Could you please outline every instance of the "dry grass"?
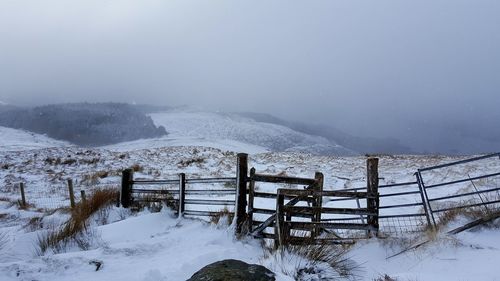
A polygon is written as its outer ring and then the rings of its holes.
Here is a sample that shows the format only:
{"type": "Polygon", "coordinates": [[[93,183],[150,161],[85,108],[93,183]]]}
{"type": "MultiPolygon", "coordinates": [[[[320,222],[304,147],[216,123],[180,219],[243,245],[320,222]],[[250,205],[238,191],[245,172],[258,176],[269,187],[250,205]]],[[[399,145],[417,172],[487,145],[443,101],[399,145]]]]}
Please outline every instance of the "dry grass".
{"type": "Polygon", "coordinates": [[[48,249],[53,249],[57,252],[61,251],[68,245],[74,243],[82,249],[88,249],[90,245],[87,237],[93,236],[93,231],[88,226],[89,218],[93,215],[109,207],[116,199],[118,195],[118,191],[113,189],[101,189],[95,191],[92,196],[85,201],[78,203],[71,212],[71,216],[69,220],[59,228],[38,237],[39,254],[44,254],[48,249]]]}
{"type": "Polygon", "coordinates": [[[140,165],[136,163],[137,164],[132,165],[131,168],[134,172],[142,172],[144,169],[145,168],[140,165]]]}
{"type": "Polygon", "coordinates": [[[458,208],[443,212],[439,217],[439,220],[437,224],[437,229],[441,229],[459,217],[463,217],[474,220],[487,217],[495,213],[500,212],[499,208],[492,208],[495,206],[490,206],[485,208],[485,206],[476,206],[478,207],[462,208],[458,208]]]}
{"type": "Polygon", "coordinates": [[[226,225],[230,225],[232,222],[234,218],[234,213],[230,211],[227,207],[223,207],[225,208],[219,211],[220,212],[215,213],[210,216],[210,223],[217,225],[223,223],[226,225]]]}
{"type": "Polygon", "coordinates": [[[276,265],[276,270],[280,270],[284,274],[294,278],[294,280],[357,280],[359,267],[354,261],[347,257],[348,247],[325,243],[317,245],[306,244],[302,245],[291,245],[275,249],[271,246],[265,247],[265,253],[264,258],[274,258],[276,265]],[[327,279],[318,279],[315,277],[311,279],[311,276],[322,276],[327,279]],[[288,266],[292,263],[292,267],[288,266]]]}
{"type": "Polygon", "coordinates": [[[99,183],[99,180],[105,178],[109,176],[109,172],[107,171],[99,171],[92,173],[83,175],[82,179],[82,183],[86,184],[87,185],[93,185],[99,183]]]}
{"type": "Polygon", "coordinates": [[[197,157],[193,158],[179,161],[177,164],[177,166],[180,168],[184,168],[189,166],[193,164],[197,164],[200,165],[204,163],[205,163],[206,160],[204,158],[200,157],[197,157]]]}

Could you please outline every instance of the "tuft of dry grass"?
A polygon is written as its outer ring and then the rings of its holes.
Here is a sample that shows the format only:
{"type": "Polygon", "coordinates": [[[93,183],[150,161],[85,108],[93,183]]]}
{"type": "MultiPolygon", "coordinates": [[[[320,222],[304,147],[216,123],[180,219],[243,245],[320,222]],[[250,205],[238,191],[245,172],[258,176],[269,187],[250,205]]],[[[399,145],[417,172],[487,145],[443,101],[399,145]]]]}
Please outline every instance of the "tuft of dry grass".
{"type": "Polygon", "coordinates": [[[214,213],[210,216],[210,223],[217,225],[223,223],[227,225],[230,225],[232,222],[234,218],[234,212],[232,212],[226,207],[218,212],[214,213]]]}
{"type": "Polygon", "coordinates": [[[78,203],[72,211],[70,219],[59,228],[39,236],[38,239],[39,253],[44,254],[48,249],[53,249],[57,252],[61,251],[69,244],[74,243],[83,249],[88,249],[90,245],[88,239],[85,237],[93,236],[92,229],[88,228],[88,223],[91,216],[109,207],[116,199],[118,195],[118,191],[114,189],[98,189],[86,200],[78,203]]]}
{"type": "Polygon", "coordinates": [[[196,164],[200,165],[204,163],[205,163],[206,160],[204,158],[200,157],[194,157],[196,158],[185,159],[187,160],[182,160],[177,163],[177,166],[180,168],[184,168],[189,166],[193,164],[196,164]]]}
{"type": "Polygon", "coordinates": [[[265,251],[264,258],[273,257],[279,270],[284,274],[292,277],[296,280],[317,280],[310,277],[312,276],[322,276],[328,279],[323,280],[357,280],[359,267],[354,261],[347,257],[348,247],[341,245],[328,244],[326,242],[322,244],[312,244],[290,245],[276,249],[270,246],[264,247],[265,251]],[[291,268],[288,264],[294,264],[291,268]]]}
{"type": "Polygon", "coordinates": [[[443,212],[439,217],[439,220],[437,224],[437,228],[440,229],[444,227],[451,222],[455,220],[460,216],[475,220],[478,219],[487,217],[491,215],[500,211],[498,208],[490,208],[493,206],[486,208],[483,206],[476,206],[478,207],[460,208],[454,209],[443,212]]]}
{"type": "Polygon", "coordinates": [[[99,183],[99,180],[105,178],[109,176],[109,172],[107,171],[99,171],[92,173],[83,175],[82,179],[82,183],[84,183],[88,185],[93,185],[99,183]]]}
{"type": "Polygon", "coordinates": [[[137,164],[132,165],[131,168],[134,172],[142,172],[144,169],[145,168],[140,165],[136,163],[137,164]]]}

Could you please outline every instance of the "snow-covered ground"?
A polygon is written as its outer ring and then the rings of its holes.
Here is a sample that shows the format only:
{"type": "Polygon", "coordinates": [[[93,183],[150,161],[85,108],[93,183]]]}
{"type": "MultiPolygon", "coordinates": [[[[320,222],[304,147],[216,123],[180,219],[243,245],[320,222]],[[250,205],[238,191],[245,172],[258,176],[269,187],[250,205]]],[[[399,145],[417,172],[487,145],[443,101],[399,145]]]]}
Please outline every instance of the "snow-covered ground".
{"type": "MultiPolygon", "coordinates": [[[[180,109],[150,115],[157,126],[164,126],[170,134],[164,140],[167,144],[173,139],[178,139],[185,140],[192,139],[196,141],[213,142],[217,143],[230,141],[229,143],[235,142],[240,143],[249,144],[253,147],[262,147],[269,151],[280,151],[312,153],[334,155],[355,155],[355,152],[330,141],[322,137],[310,135],[295,131],[287,127],[274,124],[255,121],[251,119],[231,114],[194,110],[180,109]]],[[[244,148],[245,151],[252,148],[244,148]]]]}
{"type": "Polygon", "coordinates": [[[21,151],[33,149],[37,149],[53,147],[59,147],[70,146],[69,142],[60,141],[38,134],[22,130],[13,129],[0,126],[0,151],[21,151]]]}
{"type": "MultiPolygon", "coordinates": [[[[178,173],[183,172],[190,178],[202,177],[233,176],[237,152],[247,144],[239,140],[236,145],[233,140],[225,142],[221,136],[215,141],[222,146],[210,148],[214,142],[196,141],[197,135],[174,146],[163,147],[163,141],[148,140],[94,149],[71,147],[49,141],[43,148],[33,149],[43,140],[44,136],[34,136],[21,142],[16,132],[3,129],[2,143],[19,143],[18,149],[0,149],[0,238],[0,276],[1,280],[185,280],[204,265],[223,259],[233,258],[266,266],[277,274],[277,280],[294,280],[288,275],[307,261],[293,255],[268,255],[258,241],[250,239],[239,240],[233,239],[231,227],[224,225],[215,225],[192,219],[178,219],[166,210],[159,213],[141,212],[134,215],[120,208],[112,208],[109,213],[109,224],[95,224],[93,235],[95,242],[91,249],[86,251],[73,247],[62,253],[48,253],[43,256],[37,256],[37,237],[47,229],[64,221],[68,215],[62,212],[46,212],[38,208],[51,209],[69,204],[65,179],[70,178],[74,180],[77,195],[80,189],[90,191],[99,186],[120,184],[120,170],[136,165],[140,171],[136,173],[136,178],[176,179],[178,173]],[[25,181],[27,201],[34,207],[22,211],[14,204],[19,198],[19,192],[14,183],[25,181]],[[41,225],[32,224],[35,217],[43,217],[41,225]],[[96,272],[95,261],[103,262],[102,268],[96,272]],[[187,166],[185,160],[195,160],[187,166]]],[[[464,232],[455,236],[440,235],[423,246],[392,258],[387,258],[409,245],[408,240],[415,236],[390,238],[360,242],[347,254],[358,266],[356,280],[373,280],[384,273],[398,280],[500,280],[494,264],[500,259],[499,226],[464,232]]],[[[364,186],[365,182],[365,157],[342,157],[318,156],[293,152],[273,153],[249,145],[250,166],[265,174],[285,173],[292,176],[313,177],[316,170],[325,173],[325,189],[341,189],[364,186]]],[[[381,184],[415,180],[414,172],[419,168],[452,161],[463,158],[439,156],[380,156],[380,169],[381,184]]],[[[471,175],[500,169],[493,160],[436,171],[424,176],[429,182],[453,179],[458,175],[471,175]]],[[[272,191],[276,186],[260,185],[260,189],[272,191]]],[[[462,225],[465,221],[454,221],[449,227],[462,225]]],[[[202,129],[193,124],[193,132],[202,129]]],[[[427,234],[422,233],[420,239],[425,239],[427,234]]],[[[443,194],[455,191],[443,190],[443,194]]],[[[499,185],[496,181],[486,183],[499,185]]],[[[274,202],[262,203],[271,206],[274,202]]],[[[473,188],[467,185],[460,188],[473,188]]],[[[176,132],[172,130],[174,140],[176,132]]]]}

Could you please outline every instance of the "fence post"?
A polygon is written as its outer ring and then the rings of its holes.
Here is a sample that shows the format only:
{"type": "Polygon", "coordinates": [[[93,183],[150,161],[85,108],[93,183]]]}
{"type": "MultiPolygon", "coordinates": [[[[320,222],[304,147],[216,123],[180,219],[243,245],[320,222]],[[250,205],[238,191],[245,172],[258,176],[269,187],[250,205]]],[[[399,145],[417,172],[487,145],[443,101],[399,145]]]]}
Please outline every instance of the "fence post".
{"type": "Polygon", "coordinates": [[[248,205],[248,220],[249,230],[252,231],[253,225],[253,216],[254,210],[253,212],[254,204],[255,180],[254,182],[253,178],[256,172],[255,168],[252,167],[250,170],[249,186],[248,205]]]}
{"type": "Polygon", "coordinates": [[[86,202],[86,194],[84,190],[82,190],[80,191],[81,195],[81,202],[84,203],[86,202]]]}
{"type": "Polygon", "coordinates": [[[275,249],[278,249],[280,245],[281,246],[285,245],[287,239],[285,239],[284,234],[285,236],[284,225],[285,224],[284,217],[283,209],[284,205],[284,195],[282,194],[280,189],[277,190],[276,208],[276,212],[275,233],[275,241],[274,245],[275,249]]]}
{"type": "Polygon", "coordinates": [[[25,184],[22,182],[19,183],[19,184],[21,195],[21,206],[22,208],[26,208],[27,206],[25,195],[25,189],[24,191],[25,184]]]}
{"type": "Polygon", "coordinates": [[[75,199],[74,194],[73,183],[72,179],[67,179],[68,190],[69,192],[70,206],[72,209],[75,208],[75,199]]]}
{"type": "MultiPolygon", "coordinates": [[[[321,218],[322,196],[321,191],[323,191],[324,175],[320,172],[316,172],[315,175],[315,179],[316,181],[313,189],[315,193],[313,196],[314,200],[313,202],[313,206],[315,211],[313,216],[312,221],[318,224],[321,222],[321,218]]],[[[319,226],[317,225],[316,225],[311,233],[311,239],[315,239],[316,236],[320,235],[321,230],[319,226]]]]}
{"type": "Polygon", "coordinates": [[[248,154],[242,153],[237,154],[237,172],[236,179],[237,183],[236,190],[236,202],[235,211],[236,235],[239,236],[243,233],[244,225],[247,219],[246,206],[247,208],[247,198],[246,194],[247,192],[246,188],[248,169],[248,154]]]}
{"type": "Polygon", "coordinates": [[[186,184],[185,173],[180,173],[179,176],[179,199],[178,212],[178,216],[180,219],[183,215],[185,210],[185,194],[186,184]]]}
{"type": "Polygon", "coordinates": [[[419,189],[426,217],[428,226],[432,228],[434,230],[436,230],[436,226],[434,218],[432,211],[429,210],[428,206],[429,202],[425,199],[427,198],[425,188],[421,174],[420,170],[418,170],[415,174],[416,176],[419,189]],[[432,214],[432,219],[434,223],[432,225],[430,217],[432,214]]]}
{"type": "MultiPolygon", "coordinates": [[[[379,195],[378,190],[379,182],[378,169],[378,165],[379,159],[371,157],[367,159],[367,196],[368,194],[367,203],[367,208],[370,213],[374,213],[377,215],[368,215],[367,220],[368,225],[372,227],[375,231],[375,235],[378,236],[379,222],[378,218],[379,210],[379,195]]],[[[368,231],[369,236],[372,236],[372,230],[368,231]]]]}
{"type": "Polygon", "coordinates": [[[122,173],[122,183],[121,188],[120,199],[122,207],[127,208],[130,206],[131,202],[131,191],[133,183],[133,170],[131,169],[124,169],[122,173]]]}

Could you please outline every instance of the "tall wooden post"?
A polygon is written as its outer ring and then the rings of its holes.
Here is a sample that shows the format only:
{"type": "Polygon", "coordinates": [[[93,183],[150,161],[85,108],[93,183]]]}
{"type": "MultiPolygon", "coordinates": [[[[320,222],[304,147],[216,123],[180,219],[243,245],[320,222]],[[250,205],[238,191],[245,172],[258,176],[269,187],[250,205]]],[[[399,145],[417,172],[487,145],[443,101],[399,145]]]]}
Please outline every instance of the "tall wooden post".
{"type": "Polygon", "coordinates": [[[247,220],[247,214],[246,210],[247,204],[247,198],[246,194],[247,192],[246,187],[248,171],[248,154],[241,153],[237,155],[237,172],[236,179],[237,182],[236,191],[235,221],[236,225],[235,231],[237,236],[243,234],[244,225],[247,220]]]}
{"type": "Polygon", "coordinates": [[[131,169],[127,169],[122,172],[122,184],[121,188],[120,199],[122,207],[127,208],[130,206],[131,202],[131,191],[133,184],[133,170],[131,169]]]}
{"type": "Polygon", "coordinates": [[[67,182],[68,190],[69,192],[70,206],[72,209],[75,208],[75,199],[74,194],[73,183],[72,179],[68,179],[67,182]]]}
{"type": "Polygon", "coordinates": [[[185,175],[184,173],[180,173],[179,176],[179,199],[178,212],[178,216],[180,219],[183,215],[185,210],[185,196],[186,182],[185,175]]]}
{"type": "Polygon", "coordinates": [[[282,194],[280,189],[278,189],[277,192],[276,206],[276,210],[275,233],[275,238],[274,245],[275,249],[277,249],[281,246],[285,246],[287,242],[287,240],[285,236],[286,232],[284,228],[285,226],[285,214],[283,213],[284,201],[284,195],[282,194]]]}
{"type": "Polygon", "coordinates": [[[21,206],[22,208],[26,208],[27,206],[25,195],[25,184],[22,182],[20,183],[19,184],[21,195],[21,206]]]}
{"type": "MultiPolygon", "coordinates": [[[[369,215],[367,218],[367,222],[370,227],[375,231],[375,235],[378,235],[379,223],[378,217],[379,211],[379,195],[378,190],[379,182],[378,169],[378,165],[379,159],[371,157],[367,159],[367,193],[368,197],[367,202],[367,208],[370,213],[374,213],[377,215],[369,215]]],[[[368,230],[368,235],[372,237],[372,232],[368,230]]]]}
{"type": "MultiPolygon", "coordinates": [[[[322,196],[321,192],[323,191],[324,177],[322,173],[320,172],[316,172],[315,174],[315,178],[316,182],[313,189],[316,192],[313,196],[314,200],[313,203],[313,207],[315,207],[315,211],[313,216],[312,221],[319,224],[321,222],[321,218],[322,196]]],[[[316,236],[320,235],[321,230],[318,226],[314,227],[314,231],[311,232],[311,237],[313,240],[316,236]]]]}
{"type": "Polygon", "coordinates": [[[248,220],[249,230],[252,231],[253,225],[253,216],[254,210],[253,212],[254,204],[255,182],[253,178],[256,172],[255,168],[251,168],[250,171],[249,185],[248,192],[248,220]]]}

